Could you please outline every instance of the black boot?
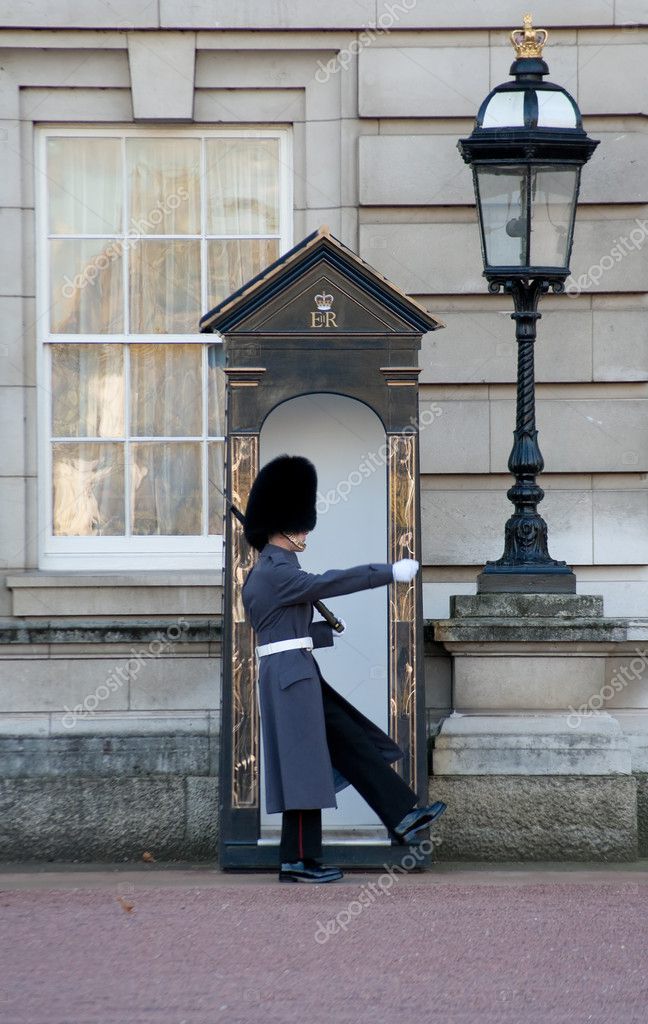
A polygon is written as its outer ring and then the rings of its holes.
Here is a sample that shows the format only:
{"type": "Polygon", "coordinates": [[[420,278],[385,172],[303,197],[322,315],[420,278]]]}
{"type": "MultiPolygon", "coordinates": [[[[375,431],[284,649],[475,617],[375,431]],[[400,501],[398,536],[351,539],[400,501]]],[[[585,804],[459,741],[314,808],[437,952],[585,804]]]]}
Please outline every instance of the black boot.
{"type": "Polygon", "coordinates": [[[299,882],[322,883],[338,880],[343,877],[343,872],[337,867],[318,864],[314,859],[308,859],[290,863],[282,863],[279,874],[279,882],[299,882]]]}
{"type": "Polygon", "coordinates": [[[407,813],[404,817],[393,829],[393,833],[398,842],[405,844],[411,841],[415,834],[426,827],[434,820],[444,813],[447,807],[443,801],[438,801],[424,808],[417,808],[407,813]]]}

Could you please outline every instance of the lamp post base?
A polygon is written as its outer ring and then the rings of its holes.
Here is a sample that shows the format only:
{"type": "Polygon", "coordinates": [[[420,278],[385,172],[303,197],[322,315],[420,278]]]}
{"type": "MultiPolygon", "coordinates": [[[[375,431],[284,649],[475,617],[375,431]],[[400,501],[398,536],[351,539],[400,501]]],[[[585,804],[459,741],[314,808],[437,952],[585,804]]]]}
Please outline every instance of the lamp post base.
{"type": "Polygon", "coordinates": [[[576,593],[576,575],[568,565],[540,565],[536,567],[487,564],[477,578],[477,593],[576,593]]]}

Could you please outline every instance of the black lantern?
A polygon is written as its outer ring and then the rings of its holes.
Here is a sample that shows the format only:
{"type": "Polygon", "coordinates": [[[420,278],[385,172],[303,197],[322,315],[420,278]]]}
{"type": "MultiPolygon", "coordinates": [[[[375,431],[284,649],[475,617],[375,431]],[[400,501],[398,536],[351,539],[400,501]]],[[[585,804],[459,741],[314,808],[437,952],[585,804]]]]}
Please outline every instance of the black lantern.
{"type": "Polygon", "coordinates": [[[516,510],[506,525],[505,550],[500,560],[487,563],[478,580],[478,591],[575,592],[575,575],[569,566],[548,556],[546,524],[536,509],[544,494],[534,478],[545,468],[538,444],[535,418],[534,348],[539,297],[550,289],[562,293],[569,268],[581,169],[599,143],[586,135],[577,103],[565,89],[543,79],[550,72],[541,54],[549,33],[532,27],[530,14],[524,16],[524,28],[510,33],[517,56],[510,69],[514,79],[495,88],[481,105],[472,134],[457,143],[464,161],[472,166],[484,266],[490,292],[505,291],[513,296],[518,348],[517,416],[514,443],[508,464],[517,481],[507,493],[516,510]]]}

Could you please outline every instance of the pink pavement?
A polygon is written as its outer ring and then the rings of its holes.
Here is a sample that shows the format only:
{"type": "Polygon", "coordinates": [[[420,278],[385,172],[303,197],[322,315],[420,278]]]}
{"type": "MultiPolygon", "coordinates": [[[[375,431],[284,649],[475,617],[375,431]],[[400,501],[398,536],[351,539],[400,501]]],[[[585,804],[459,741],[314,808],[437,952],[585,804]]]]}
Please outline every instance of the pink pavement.
{"type": "Polygon", "coordinates": [[[381,1024],[398,1020],[463,1024],[648,1024],[648,880],[646,871],[564,871],[433,868],[425,873],[396,876],[348,873],[340,883],[315,886],[279,884],[274,875],[225,875],[203,867],[177,872],[156,865],[144,870],[115,869],[0,873],[0,1021],[4,1024],[218,1024],[381,1024]]]}

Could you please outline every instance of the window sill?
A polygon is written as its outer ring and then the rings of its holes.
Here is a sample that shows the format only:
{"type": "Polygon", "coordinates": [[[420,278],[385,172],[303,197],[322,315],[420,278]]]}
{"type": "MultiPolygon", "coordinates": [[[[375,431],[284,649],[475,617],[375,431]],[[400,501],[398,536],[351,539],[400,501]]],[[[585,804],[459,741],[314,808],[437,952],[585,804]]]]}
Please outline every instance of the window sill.
{"type": "Polygon", "coordinates": [[[12,615],[49,619],[60,616],[121,618],[132,616],[160,616],[197,615],[210,617],[221,615],[223,573],[219,570],[202,570],[109,572],[29,570],[23,573],[14,573],[6,576],[6,585],[12,595],[12,615]]]}
{"type": "Polygon", "coordinates": [[[39,573],[74,575],[79,572],[97,575],[144,573],[158,574],[182,572],[221,571],[223,564],[223,540],[221,536],[214,535],[206,538],[184,537],[169,538],[151,537],[139,537],[137,550],[133,550],[131,539],[123,538],[99,537],[92,538],[93,544],[88,546],[88,538],[68,537],[50,538],[49,545],[39,556],[39,573]]]}

